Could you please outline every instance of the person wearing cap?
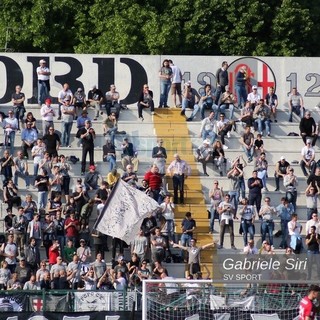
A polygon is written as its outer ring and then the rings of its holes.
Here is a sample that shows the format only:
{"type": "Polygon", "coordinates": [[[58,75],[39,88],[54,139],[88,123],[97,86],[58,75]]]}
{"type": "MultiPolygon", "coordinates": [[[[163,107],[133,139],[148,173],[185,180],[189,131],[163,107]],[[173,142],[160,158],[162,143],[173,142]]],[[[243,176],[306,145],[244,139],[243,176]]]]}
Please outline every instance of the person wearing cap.
{"type": "Polygon", "coordinates": [[[70,148],[71,147],[70,142],[71,133],[73,122],[74,119],[76,115],[75,108],[71,103],[73,97],[67,96],[64,100],[60,107],[61,115],[62,119],[61,126],[61,134],[62,146],[70,148]]]}
{"type": "Polygon", "coordinates": [[[299,126],[300,134],[305,145],[306,145],[306,141],[309,136],[312,140],[312,146],[314,147],[316,143],[318,136],[317,131],[317,127],[316,123],[314,119],[311,115],[311,113],[308,109],[305,113],[304,117],[301,120],[299,126]]]}
{"type": "Polygon", "coordinates": [[[133,165],[134,169],[134,173],[138,171],[139,160],[137,158],[137,152],[132,144],[127,137],[125,137],[121,146],[122,150],[122,157],[121,162],[124,170],[126,170],[127,165],[129,164],[133,165]]]}
{"type": "Polygon", "coordinates": [[[215,97],[212,92],[212,89],[210,84],[206,84],[204,90],[204,92],[202,93],[198,104],[195,104],[194,107],[193,111],[191,115],[187,120],[188,121],[192,121],[200,109],[201,119],[202,120],[204,120],[205,116],[205,110],[208,109],[215,111],[217,118],[219,107],[214,102],[215,97]]]}
{"type": "Polygon", "coordinates": [[[166,60],[163,60],[162,66],[159,71],[160,85],[160,95],[159,108],[169,108],[167,103],[169,91],[170,91],[171,84],[171,80],[173,76],[172,70],[168,59],[164,59],[166,60]]]}
{"type": "Polygon", "coordinates": [[[290,168],[290,165],[288,161],[286,161],[284,156],[281,156],[280,159],[281,160],[277,162],[275,168],[275,175],[274,173],[276,187],[275,191],[279,191],[280,189],[280,179],[283,179],[288,172],[290,168]]]}
{"type": "Polygon", "coordinates": [[[258,104],[261,99],[261,95],[258,92],[258,87],[255,85],[253,85],[252,88],[252,92],[249,93],[247,97],[247,101],[249,101],[252,109],[256,109],[255,108],[258,104]]]}
{"type": "Polygon", "coordinates": [[[202,143],[197,149],[196,152],[197,152],[197,156],[196,157],[198,162],[201,162],[203,168],[203,172],[205,176],[209,176],[206,169],[207,165],[208,162],[212,162],[213,160],[212,155],[213,149],[209,139],[205,139],[202,143]]]}
{"type": "Polygon", "coordinates": [[[235,90],[237,98],[238,106],[240,109],[244,106],[245,102],[247,99],[246,82],[247,84],[248,77],[245,66],[241,66],[238,71],[236,76],[235,83],[235,90]]]}
{"type": "Polygon", "coordinates": [[[293,168],[289,168],[289,170],[287,174],[285,175],[283,183],[286,189],[286,197],[290,203],[294,206],[294,210],[296,210],[297,193],[298,179],[296,175],[294,175],[294,170],[293,168]]]}
{"type": "Polygon", "coordinates": [[[54,115],[55,117],[55,112],[51,106],[51,98],[50,100],[49,98],[45,100],[45,104],[43,104],[40,110],[40,112],[42,119],[42,132],[43,136],[49,133],[48,132],[49,127],[54,127],[53,120],[54,115]]]}
{"type": "Polygon", "coordinates": [[[167,169],[167,173],[169,173],[172,178],[173,183],[174,195],[174,203],[177,204],[178,202],[178,189],[180,192],[180,204],[184,204],[184,182],[191,173],[191,168],[188,163],[180,158],[179,154],[174,154],[174,160],[172,161],[167,169]]]}
{"type": "Polygon", "coordinates": [[[210,111],[209,116],[204,119],[201,121],[200,132],[199,136],[203,139],[201,140],[210,139],[210,143],[212,144],[216,138],[217,134],[217,128],[216,126],[217,122],[215,118],[215,113],[214,111],[210,111]]]}
{"type": "Polygon", "coordinates": [[[144,108],[150,108],[151,114],[154,115],[154,108],[153,91],[149,89],[149,88],[148,84],[144,84],[140,95],[139,98],[137,106],[138,106],[138,116],[141,121],[144,121],[143,114],[142,112],[144,108]]]}
{"type": "Polygon", "coordinates": [[[23,120],[26,110],[24,106],[25,96],[25,94],[21,92],[22,89],[20,85],[18,85],[15,87],[15,91],[12,95],[12,99],[11,100],[13,104],[13,109],[15,116],[15,117],[18,121],[18,130],[20,130],[19,120],[20,120],[22,125],[23,125],[23,120]]]}
{"type": "Polygon", "coordinates": [[[43,103],[44,103],[45,99],[49,97],[50,87],[50,81],[49,83],[51,73],[49,69],[46,64],[46,61],[42,58],[39,62],[39,67],[37,67],[36,71],[38,79],[38,103],[40,107],[43,103]]]}
{"type": "MultiPolygon", "coordinates": [[[[190,80],[185,84],[182,96],[182,108],[180,114],[181,115],[185,115],[186,108],[190,108],[194,110],[193,111],[194,117],[200,108],[198,104],[199,102],[199,96],[196,90],[192,88],[190,80]]],[[[193,119],[189,120],[190,121],[193,119]]]]}
{"type": "Polygon", "coordinates": [[[77,108],[80,110],[86,110],[86,95],[83,89],[82,88],[78,88],[76,92],[74,93],[73,98],[72,104],[75,106],[76,112],[76,120],[77,118],[77,108]]]}
{"type": "Polygon", "coordinates": [[[313,146],[312,145],[312,141],[311,139],[307,139],[306,141],[306,145],[302,148],[301,153],[301,157],[300,166],[303,173],[305,177],[308,177],[309,174],[307,173],[306,168],[308,168],[310,174],[314,173],[316,164],[315,159],[315,151],[313,146]]]}
{"type": "Polygon", "coordinates": [[[304,102],[301,94],[298,92],[296,87],[293,87],[290,94],[288,99],[289,113],[289,122],[292,122],[293,116],[293,112],[301,118],[305,117],[304,116],[305,109],[304,106],[304,102]]]}
{"type": "Polygon", "coordinates": [[[91,166],[94,165],[94,141],[96,137],[95,131],[91,125],[91,121],[87,120],[86,119],[84,128],[79,129],[76,136],[77,138],[81,139],[82,147],[82,152],[81,171],[81,175],[84,175],[86,170],[86,159],[88,152],[89,154],[89,162],[91,166]]]}
{"type": "Polygon", "coordinates": [[[91,257],[91,250],[89,246],[87,246],[85,239],[81,238],[79,242],[80,242],[80,247],[78,247],[76,253],[79,258],[79,259],[82,263],[87,265],[90,263],[91,257]]]}
{"type": "Polygon", "coordinates": [[[96,166],[94,165],[90,165],[89,167],[89,171],[85,176],[84,183],[86,187],[87,190],[97,190],[99,187],[99,179],[102,183],[103,179],[98,171],[96,171],[96,166]]]}
{"type": "Polygon", "coordinates": [[[99,90],[95,84],[94,86],[92,86],[88,93],[87,100],[90,106],[94,108],[95,110],[95,114],[94,121],[96,121],[99,116],[100,111],[100,107],[103,102],[104,98],[102,91],[100,89],[99,90]]]}
{"type": "Polygon", "coordinates": [[[114,112],[117,120],[119,117],[121,107],[119,103],[120,96],[119,92],[116,91],[116,86],[113,84],[110,85],[110,90],[105,93],[105,102],[106,102],[105,106],[107,115],[110,116],[114,112]],[[115,110],[115,112],[110,111],[113,107],[115,110]]]}
{"type": "Polygon", "coordinates": [[[14,115],[13,110],[9,110],[8,113],[8,117],[3,120],[2,124],[4,131],[5,142],[4,143],[5,147],[8,148],[10,142],[10,152],[12,156],[14,153],[15,136],[19,126],[18,121],[18,120],[14,115]]]}
{"type": "Polygon", "coordinates": [[[58,116],[57,120],[61,120],[62,115],[62,111],[61,106],[64,105],[68,97],[69,99],[71,106],[73,101],[73,95],[72,91],[71,91],[68,83],[64,83],[61,90],[59,91],[58,96],[58,100],[59,104],[58,109],[58,116]]]}

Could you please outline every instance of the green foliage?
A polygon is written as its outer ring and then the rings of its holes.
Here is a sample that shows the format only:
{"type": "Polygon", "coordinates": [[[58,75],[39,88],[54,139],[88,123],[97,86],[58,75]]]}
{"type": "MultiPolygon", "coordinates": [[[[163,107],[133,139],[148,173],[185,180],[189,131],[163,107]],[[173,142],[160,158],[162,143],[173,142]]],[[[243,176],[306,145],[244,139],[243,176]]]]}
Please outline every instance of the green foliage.
{"type": "Polygon", "coordinates": [[[0,11],[0,48],[8,47],[17,52],[57,52],[131,54],[170,54],[213,55],[246,55],[305,56],[318,55],[320,50],[320,36],[318,32],[320,25],[320,8],[317,0],[192,0],[85,0],[2,0],[0,11]]]}

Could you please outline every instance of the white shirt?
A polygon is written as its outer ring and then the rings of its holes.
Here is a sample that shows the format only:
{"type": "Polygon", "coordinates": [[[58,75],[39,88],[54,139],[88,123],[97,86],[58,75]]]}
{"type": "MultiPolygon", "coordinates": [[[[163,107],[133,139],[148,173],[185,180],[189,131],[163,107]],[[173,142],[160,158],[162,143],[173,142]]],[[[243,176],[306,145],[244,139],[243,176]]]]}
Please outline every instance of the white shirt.
{"type": "Polygon", "coordinates": [[[306,234],[307,236],[310,232],[311,234],[311,228],[312,226],[316,226],[316,233],[320,234],[320,225],[318,220],[315,220],[311,219],[307,221],[306,226],[306,234]]]}
{"type": "Polygon", "coordinates": [[[206,118],[202,120],[200,130],[200,134],[202,134],[203,130],[210,131],[217,133],[217,121],[213,119],[209,119],[209,117],[206,117],[206,118]]]}
{"type": "Polygon", "coordinates": [[[299,236],[301,233],[302,227],[301,229],[301,224],[298,222],[295,223],[295,227],[294,228],[294,224],[292,220],[288,222],[288,231],[290,236],[293,235],[299,236]]]}
{"type": "Polygon", "coordinates": [[[165,209],[162,213],[163,217],[167,220],[173,220],[174,218],[174,213],[173,208],[174,210],[174,205],[173,203],[169,203],[167,204],[164,202],[160,204],[160,206],[161,210],[165,209]]]}
{"type": "Polygon", "coordinates": [[[42,115],[42,120],[47,121],[53,121],[53,117],[55,116],[55,113],[52,107],[51,106],[49,107],[45,104],[41,107],[40,111],[41,117],[42,115]]]}
{"type": "Polygon", "coordinates": [[[63,101],[66,97],[70,97],[71,102],[73,98],[73,94],[71,90],[69,88],[67,91],[63,90],[59,91],[58,95],[58,99],[63,101]]]}
{"type": "Polygon", "coordinates": [[[39,72],[50,72],[49,68],[48,67],[44,67],[38,66],[40,67],[37,67],[36,71],[38,76],[38,80],[48,80],[50,79],[50,75],[47,75],[39,74],[39,72]]]}
{"type": "Polygon", "coordinates": [[[8,117],[3,120],[3,126],[5,131],[8,132],[14,131],[18,129],[18,120],[14,117],[8,117]],[[7,128],[6,127],[7,125],[11,126],[7,128]]]}
{"type": "Polygon", "coordinates": [[[304,146],[301,151],[301,155],[302,155],[304,159],[308,161],[314,157],[315,153],[315,151],[313,147],[304,146]]]}
{"type": "Polygon", "coordinates": [[[249,101],[252,103],[258,103],[261,98],[260,94],[256,93],[258,94],[254,94],[254,92],[252,92],[248,94],[247,99],[249,101]]]}
{"type": "Polygon", "coordinates": [[[234,211],[234,206],[229,202],[224,201],[220,203],[218,207],[219,209],[223,209],[227,208],[230,209],[226,211],[221,214],[221,220],[233,220],[233,212],[230,210],[233,209],[234,211]]]}
{"type": "Polygon", "coordinates": [[[172,70],[172,83],[181,83],[182,81],[181,75],[181,71],[178,67],[174,65],[170,65],[170,66],[172,70]]]}

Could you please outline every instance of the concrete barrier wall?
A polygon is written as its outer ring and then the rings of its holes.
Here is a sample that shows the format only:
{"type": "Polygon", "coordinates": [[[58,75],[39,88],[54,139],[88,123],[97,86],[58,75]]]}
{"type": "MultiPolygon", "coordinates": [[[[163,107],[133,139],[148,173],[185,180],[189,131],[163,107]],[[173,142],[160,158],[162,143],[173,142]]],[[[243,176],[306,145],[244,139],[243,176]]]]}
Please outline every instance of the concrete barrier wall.
{"type": "Polygon", "coordinates": [[[269,86],[274,84],[279,100],[280,106],[286,105],[288,93],[295,85],[304,98],[306,107],[313,108],[320,102],[320,58],[254,57],[192,56],[169,56],[117,55],[87,55],[63,54],[1,53],[0,58],[0,104],[6,104],[10,102],[12,93],[16,84],[21,84],[29,104],[36,104],[37,79],[35,70],[41,57],[46,59],[52,73],[51,78],[51,96],[56,97],[64,82],[68,82],[73,91],[82,86],[87,92],[94,83],[105,93],[110,84],[115,83],[124,103],[129,104],[136,104],[141,87],[147,81],[154,92],[156,106],[159,98],[159,81],[158,72],[163,59],[170,58],[182,71],[184,81],[191,80],[194,88],[200,91],[207,82],[215,86],[215,74],[224,59],[229,62],[229,78],[232,88],[235,76],[240,66],[246,65],[250,75],[250,80],[247,87],[254,84],[258,85],[260,94],[265,95],[269,86]]]}

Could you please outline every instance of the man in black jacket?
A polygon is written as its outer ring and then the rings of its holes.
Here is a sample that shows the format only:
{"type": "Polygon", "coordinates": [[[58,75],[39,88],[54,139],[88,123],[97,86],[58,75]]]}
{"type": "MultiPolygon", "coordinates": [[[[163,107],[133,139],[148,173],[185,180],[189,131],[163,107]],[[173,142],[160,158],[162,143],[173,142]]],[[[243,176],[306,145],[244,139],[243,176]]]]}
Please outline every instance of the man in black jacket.
{"type": "Polygon", "coordinates": [[[316,125],[314,118],[312,117],[310,111],[306,111],[305,114],[305,116],[301,119],[299,127],[300,131],[300,134],[303,140],[305,145],[306,145],[306,141],[307,137],[310,137],[312,140],[312,146],[315,146],[317,140],[316,125]]]}

